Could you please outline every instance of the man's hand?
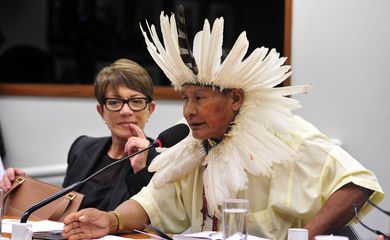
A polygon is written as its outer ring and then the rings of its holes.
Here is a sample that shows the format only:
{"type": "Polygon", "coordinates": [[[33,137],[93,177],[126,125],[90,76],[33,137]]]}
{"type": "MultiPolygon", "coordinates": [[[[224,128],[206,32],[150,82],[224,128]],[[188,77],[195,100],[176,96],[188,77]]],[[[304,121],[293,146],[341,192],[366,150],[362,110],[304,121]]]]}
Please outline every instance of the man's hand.
{"type": "Polygon", "coordinates": [[[64,227],[63,236],[68,239],[93,239],[102,237],[116,231],[117,227],[117,222],[115,216],[112,216],[113,214],[95,209],[91,208],[87,208],[79,211],[79,212],[69,214],[64,220],[64,227]]]}

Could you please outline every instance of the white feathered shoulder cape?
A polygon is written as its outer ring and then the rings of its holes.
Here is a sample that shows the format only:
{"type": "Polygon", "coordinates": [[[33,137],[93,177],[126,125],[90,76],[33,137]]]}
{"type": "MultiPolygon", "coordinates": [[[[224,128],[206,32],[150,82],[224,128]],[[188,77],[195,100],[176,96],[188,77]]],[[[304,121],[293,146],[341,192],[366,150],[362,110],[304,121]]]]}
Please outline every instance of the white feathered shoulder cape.
{"type": "Polygon", "coordinates": [[[155,172],[152,182],[156,188],[160,188],[163,184],[180,179],[193,171],[198,165],[207,166],[203,174],[203,182],[209,210],[220,218],[220,213],[219,208],[222,204],[224,199],[235,198],[240,190],[244,190],[247,186],[247,174],[270,176],[273,174],[271,165],[291,160],[299,155],[296,151],[290,148],[281,138],[282,136],[287,140],[289,135],[283,135],[277,136],[274,131],[269,130],[257,121],[255,121],[254,115],[259,116],[253,112],[253,114],[246,113],[247,116],[251,114],[253,118],[246,119],[241,112],[247,111],[251,112],[251,107],[247,106],[243,106],[238,114],[230,131],[224,138],[222,142],[209,150],[207,155],[204,149],[203,141],[194,138],[190,135],[176,145],[164,151],[154,159],[149,167],[149,171],[155,172]]]}

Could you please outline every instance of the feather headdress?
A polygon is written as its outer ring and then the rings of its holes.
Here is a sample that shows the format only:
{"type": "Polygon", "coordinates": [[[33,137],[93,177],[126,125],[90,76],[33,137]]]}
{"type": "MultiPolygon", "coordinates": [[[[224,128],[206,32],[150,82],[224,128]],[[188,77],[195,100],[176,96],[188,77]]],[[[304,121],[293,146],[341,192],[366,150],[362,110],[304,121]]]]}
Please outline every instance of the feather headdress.
{"type": "Polygon", "coordinates": [[[194,84],[218,86],[222,89],[227,88],[242,88],[245,93],[245,100],[229,131],[221,143],[211,149],[206,156],[202,146],[202,142],[190,136],[175,146],[159,155],[149,167],[149,171],[156,171],[153,180],[155,186],[183,177],[201,164],[207,166],[203,174],[203,181],[209,209],[219,215],[218,206],[222,204],[224,199],[236,197],[237,193],[247,187],[247,174],[271,176],[273,164],[281,163],[290,160],[299,155],[296,151],[288,146],[285,141],[290,137],[292,110],[300,107],[299,101],[287,96],[308,91],[309,86],[275,87],[291,75],[290,66],[284,65],[286,58],[280,58],[275,49],[257,48],[244,60],[249,44],[245,32],[241,33],[225,59],[221,63],[223,36],[223,18],[216,18],[211,29],[207,18],[204,23],[203,30],[197,33],[194,39],[192,53],[195,60],[197,71],[193,71],[181,58],[178,40],[178,32],[174,15],[169,18],[162,12],[160,18],[163,43],[159,39],[154,25],[147,26],[151,39],[141,27],[149,53],[170,80],[175,88],[179,89],[185,84],[194,84]]]}

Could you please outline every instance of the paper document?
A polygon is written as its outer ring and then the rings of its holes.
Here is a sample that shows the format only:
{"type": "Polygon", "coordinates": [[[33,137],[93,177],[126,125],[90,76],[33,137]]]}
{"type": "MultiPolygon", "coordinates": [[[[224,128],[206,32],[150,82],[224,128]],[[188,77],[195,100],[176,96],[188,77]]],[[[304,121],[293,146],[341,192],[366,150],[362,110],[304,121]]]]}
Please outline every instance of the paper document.
{"type": "MultiPolygon", "coordinates": [[[[222,240],[222,232],[206,231],[202,232],[193,233],[185,234],[177,234],[173,235],[173,239],[176,240],[197,240],[201,239],[218,240],[222,240]]],[[[255,236],[251,235],[247,235],[247,240],[268,240],[268,239],[255,236]]],[[[233,237],[232,240],[234,240],[233,237]]]]}
{"type": "MultiPolygon", "coordinates": [[[[31,223],[33,232],[53,231],[54,230],[63,230],[64,224],[60,222],[58,222],[47,220],[44,220],[40,221],[27,221],[27,223],[31,223]]],[[[16,223],[20,223],[20,220],[14,219],[3,219],[2,222],[2,232],[7,233],[12,233],[12,224],[16,223]]]]}
{"type": "Polygon", "coordinates": [[[132,238],[116,236],[112,235],[108,235],[99,239],[100,240],[113,240],[128,239],[132,239],[132,238]]]}

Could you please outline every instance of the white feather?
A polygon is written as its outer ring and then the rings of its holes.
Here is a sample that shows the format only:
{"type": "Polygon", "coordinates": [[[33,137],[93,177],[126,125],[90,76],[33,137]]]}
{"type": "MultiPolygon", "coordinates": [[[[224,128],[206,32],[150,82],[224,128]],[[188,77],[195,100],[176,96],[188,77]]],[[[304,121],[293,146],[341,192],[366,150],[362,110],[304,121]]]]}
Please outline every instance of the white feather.
{"type": "Polygon", "coordinates": [[[176,23],[173,15],[170,19],[162,12],[160,15],[160,21],[162,37],[164,42],[164,46],[161,42],[159,38],[154,25],[148,26],[148,30],[151,37],[151,41],[143,29],[141,25],[140,26],[146,42],[149,52],[158,65],[164,72],[174,85],[179,85],[183,84],[183,78],[187,81],[194,81],[195,77],[190,69],[185,65],[180,56],[178,45],[176,23]]]}
{"type": "Polygon", "coordinates": [[[249,43],[246,37],[246,33],[242,32],[232,48],[226,58],[223,62],[218,72],[215,80],[215,84],[216,84],[223,87],[231,87],[233,84],[231,80],[231,76],[233,75],[236,70],[238,65],[241,61],[245,55],[249,45],[249,43]]]}
{"type": "Polygon", "coordinates": [[[207,62],[209,42],[210,36],[210,26],[208,20],[206,19],[204,23],[204,24],[201,36],[199,52],[200,52],[198,66],[198,71],[199,69],[198,76],[198,80],[202,83],[206,80],[208,68],[207,62]]]}
{"type": "Polygon", "coordinates": [[[200,31],[195,35],[194,39],[193,44],[193,53],[195,61],[199,68],[200,63],[201,51],[201,47],[202,35],[203,31],[200,31]]]}
{"type": "Polygon", "coordinates": [[[221,63],[220,61],[221,59],[222,54],[223,34],[223,22],[224,22],[223,18],[217,18],[214,22],[210,37],[208,49],[209,49],[208,54],[207,64],[209,68],[207,72],[210,76],[214,76],[214,75],[218,69],[221,63]]]}
{"type": "Polygon", "coordinates": [[[155,172],[155,173],[152,179],[156,187],[160,187],[165,183],[173,180],[178,179],[186,175],[194,169],[198,165],[204,160],[205,154],[203,148],[199,148],[201,142],[193,139],[191,135],[173,147],[166,150],[156,157],[152,162],[148,168],[149,172],[155,172]],[[183,156],[179,158],[177,156],[183,156]]]}

